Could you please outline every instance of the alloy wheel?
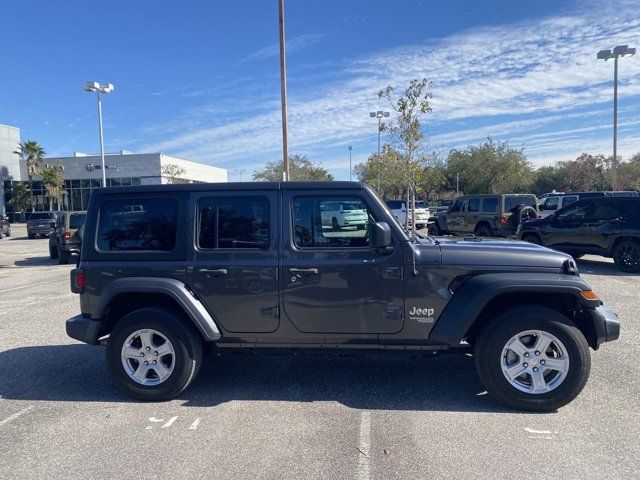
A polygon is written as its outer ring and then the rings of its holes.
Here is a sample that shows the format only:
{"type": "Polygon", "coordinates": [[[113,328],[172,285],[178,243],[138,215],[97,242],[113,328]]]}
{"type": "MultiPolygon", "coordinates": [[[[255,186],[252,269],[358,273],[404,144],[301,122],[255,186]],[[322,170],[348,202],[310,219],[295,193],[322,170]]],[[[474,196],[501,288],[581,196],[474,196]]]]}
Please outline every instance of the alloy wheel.
{"type": "Polygon", "coordinates": [[[151,329],[140,329],[132,333],[123,344],[121,352],[121,360],[125,371],[132,380],[139,384],[146,386],[153,386],[165,382],[172,373],[175,366],[175,350],[168,338],[159,331],[151,329]]]}
{"type": "Polygon", "coordinates": [[[547,332],[540,330],[527,330],[513,336],[504,346],[501,355],[501,368],[506,379],[513,387],[523,392],[531,394],[541,394],[549,392],[557,388],[565,379],[568,373],[570,361],[566,348],[558,338],[547,332]]]}

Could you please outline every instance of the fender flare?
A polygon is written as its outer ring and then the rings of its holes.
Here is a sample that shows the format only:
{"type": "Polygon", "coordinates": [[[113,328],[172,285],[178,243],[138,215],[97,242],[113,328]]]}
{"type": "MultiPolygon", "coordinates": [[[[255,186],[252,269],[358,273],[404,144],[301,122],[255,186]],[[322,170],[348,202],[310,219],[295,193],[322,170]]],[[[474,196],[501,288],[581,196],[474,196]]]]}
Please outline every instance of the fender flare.
{"type": "Polygon", "coordinates": [[[592,309],[597,307],[601,304],[600,300],[586,300],[580,293],[591,288],[579,277],[571,275],[546,273],[515,273],[494,273],[477,275],[469,279],[455,292],[430,332],[429,339],[435,342],[451,345],[458,345],[473,325],[479,314],[497,296],[510,293],[559,293],[572,295],[584,308],[592,309]]]}
{"type": "Polygon", "coordinates": [[[214,319],[199,299],[188,289],[184,283],[178,280],[169,278],[141,277],[129,277],[114,280],[106,286],[92,313],[91,320],[100,321],[110,303],[117,295],[125,293],[150,293],[167,295],[175,301],[207,341],[214,341],[220,339],[222,335],[214,319]]]}

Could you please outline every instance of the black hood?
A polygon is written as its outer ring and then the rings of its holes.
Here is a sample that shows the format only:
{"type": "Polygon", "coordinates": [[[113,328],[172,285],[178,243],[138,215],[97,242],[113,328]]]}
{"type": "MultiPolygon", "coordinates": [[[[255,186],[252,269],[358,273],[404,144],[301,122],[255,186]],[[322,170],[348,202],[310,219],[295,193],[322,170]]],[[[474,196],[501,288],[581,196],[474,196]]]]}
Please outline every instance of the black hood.
{"type": "MultiPolygon", "coordinates": [[[[526,242],[494,239],[467,239],[455,238],[438,238],[442,265],[457,265],[494,267],[498,266],[532,268],[558,269],[561,274],[563,270],[565,261],[571,260],[571,256],[548,248],[526,242]]],[[[422,245],[427,246],[427,242],[419,244],[416,250],[420,251],[422,245]]],[[[423,256],[418,254],[418,258],[423,256]]]]}

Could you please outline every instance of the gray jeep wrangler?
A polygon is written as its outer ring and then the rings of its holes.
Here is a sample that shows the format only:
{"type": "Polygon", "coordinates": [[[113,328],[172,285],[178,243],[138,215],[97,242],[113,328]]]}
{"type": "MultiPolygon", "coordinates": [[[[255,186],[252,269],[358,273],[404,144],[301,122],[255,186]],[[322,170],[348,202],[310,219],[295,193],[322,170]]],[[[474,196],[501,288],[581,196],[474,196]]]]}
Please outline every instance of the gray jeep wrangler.
{"type": "Polygon", "coordinates": [[[203,345],[208,342],[218,349],[248,348],[295,348],[426,351],[473,348],[477,369],[488,391],[509,406],[530,410],[554,410],[573,400],[583,388],[590,373],[590,350],[619,337],[619,322],[614,312],[608,310],[580,277],[572,257],[529,243],[419,237],[402,229],[384,203],[368,186],[353,182],[170,184],[94,190],[88,209],[80,258],[71,275],[71,290],[79,294],[81,314],[65,323],[70,337],[94,345],[106,343],[107,366],[116,384],[134,397],[147,400],[166,400],[178,395],[194,380],[203,358],[203,345]],[[322,219],[326,202],[348,202],[367,214],[366,226],[333,226],[322,219]]]}

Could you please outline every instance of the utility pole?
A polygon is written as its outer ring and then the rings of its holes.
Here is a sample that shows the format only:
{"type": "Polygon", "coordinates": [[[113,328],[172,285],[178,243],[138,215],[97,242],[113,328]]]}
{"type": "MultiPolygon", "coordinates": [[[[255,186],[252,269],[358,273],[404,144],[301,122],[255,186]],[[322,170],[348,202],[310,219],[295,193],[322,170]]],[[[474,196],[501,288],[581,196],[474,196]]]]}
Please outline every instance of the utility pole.
{"type": "Polygon", "coordinates": [[[279,0],[279,27],[280,49],[280,62],[281,84],[282,121],[283,153],[283,181],[289,181],[289,170],[287,120],[287,103],[286,80],[286,58],[285,35],[284,6],[284,0],[279,0]]]}
{"type": "Polygon", "coordinates": [[[459,195],[459,173],[456,173],[456,199],[459,195]]]}
{"type": "Polygon", "coordinates": [[[350,145],[348,146],[349,154],[349,180],[352,181],[352,148],[354,148],[350,145]]]}

